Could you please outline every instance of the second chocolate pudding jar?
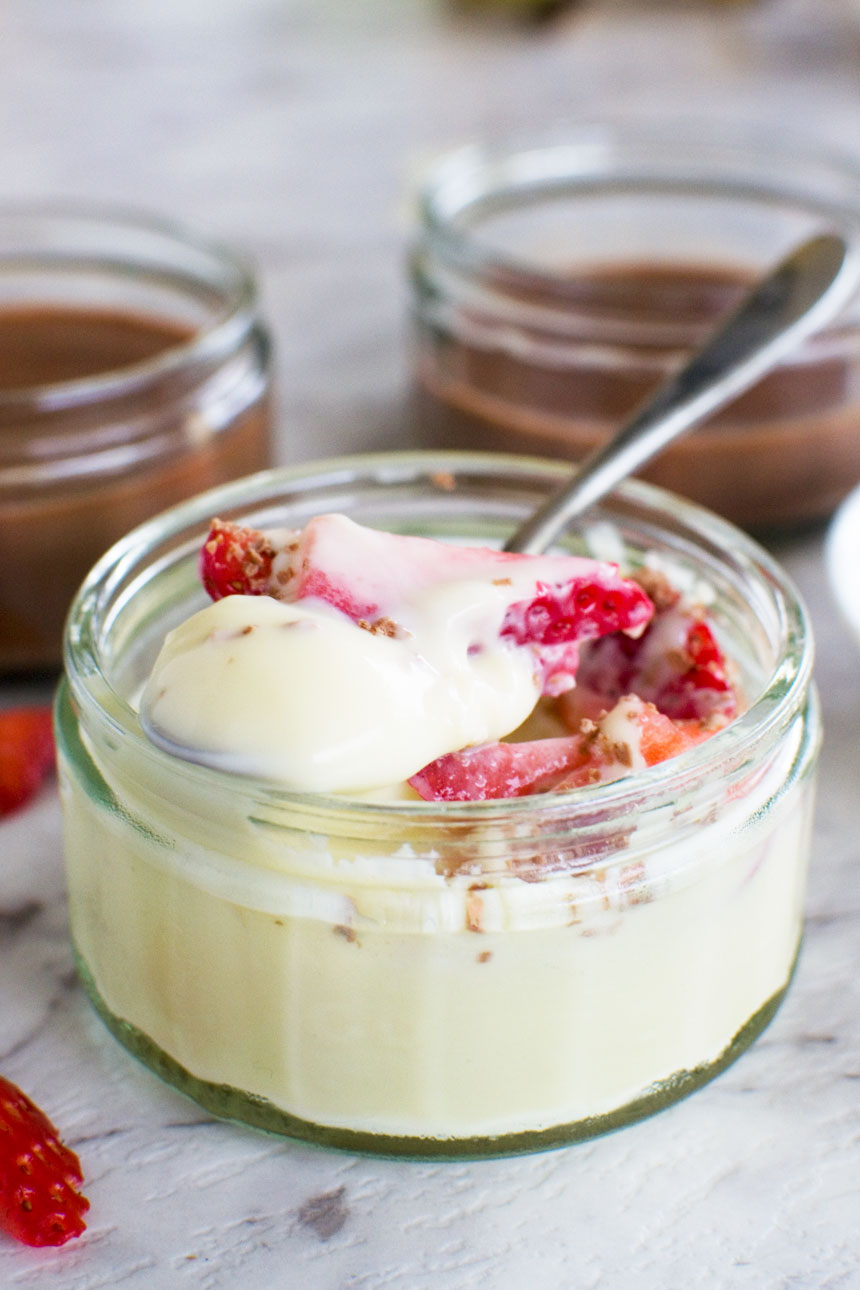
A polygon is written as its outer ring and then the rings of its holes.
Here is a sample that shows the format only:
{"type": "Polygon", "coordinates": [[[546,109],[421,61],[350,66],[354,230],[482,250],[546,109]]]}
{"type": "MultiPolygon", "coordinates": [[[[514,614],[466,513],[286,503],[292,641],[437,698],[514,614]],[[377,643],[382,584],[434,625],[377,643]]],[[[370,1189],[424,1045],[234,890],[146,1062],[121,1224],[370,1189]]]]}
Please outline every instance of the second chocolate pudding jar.
{"type": "MultiPolygon", "coordinates": [[[[411,260],[416,420],[422,441],[441,447],[478,447],[579,458],[608,437],[656,385],[679,365],[738,299],[744,287],[803,239],[826,228],[841,232],[852,246],[860,246],[860,169],[854,161],[755,134],[632,123],[579,126],[558,137],[521,144],[467,147],[441,160],[420,193],[420,227],[411,260]]],[[[737,523],[754,528],[789,527],[824,518],[860,477],[860,303],[855,302],[839,320],[712,420],[675,444],[643,473],[649,479],[709,506],[737,523]]]]}
{"type": "Polygon", "coordinates": [[[158,511],[199,491],[269,464],[270,344],[258,311],[254,281],[247,268],[231,252],[174,223],[110,210],[42,208],[0,208],[0,672],[19,672],[59,665],[63,621],[77,586],[99,555],[125,532],[158,511]]]}

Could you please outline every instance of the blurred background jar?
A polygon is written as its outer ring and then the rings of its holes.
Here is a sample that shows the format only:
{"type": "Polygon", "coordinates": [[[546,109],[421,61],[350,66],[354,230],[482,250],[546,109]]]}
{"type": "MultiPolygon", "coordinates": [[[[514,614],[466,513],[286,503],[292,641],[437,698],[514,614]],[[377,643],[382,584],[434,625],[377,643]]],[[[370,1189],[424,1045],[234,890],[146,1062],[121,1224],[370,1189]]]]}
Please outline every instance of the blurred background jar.
{"type": "MultiPolygon", "coordinates": [[[[595,8],[595,0],[448,0],[449,7],[456,13],[475,14],[486,17],[539,23],[562,17],[568,13],[595,8]]],[[[698,0],[700,7],[739,7],[755,4],[759,0],[698,0]]],[[[689,8],[692,0],[676,0],[683,7],[689,8]]],[[[627,0],[630,6],[635,8],[635,0],[627,0]]],[[[646,4],[654,0],[645,0],[646,4]]]]}
{"type": "Polygon", "coordinates": [[[268,465],[270,453],[270,341],[259,315],[254,280],[245,265],[228,250],[170,222],[116,211],[41,207],[0,209],[0,673],[52,668],[59,663],[62,626],[71,597],[91,565],[121,535],[147,517],[200,490],[268,465]]]}
{"type": "MultiPolygon", "coordinates": [[[[805,237],[824,228],[836,229],[860,246],[860,171],[854,161],[784,141],[710,127],[631,122],[580,126],[547,141],[467,147],[442,159],[427,178],[419,198],[420,228],[410,263],[414,328],[414,412],[420,439],[435,446],[482,447],[578,459],[607,438],[663,378],[679,366],[738,300],[746,285],[805,237]]],[[[753,529],[791,527],[825,518],[860,478],[860,302],[854,302],[841,318],[724,411],[667,450],[643,475],[753,529]]]]}

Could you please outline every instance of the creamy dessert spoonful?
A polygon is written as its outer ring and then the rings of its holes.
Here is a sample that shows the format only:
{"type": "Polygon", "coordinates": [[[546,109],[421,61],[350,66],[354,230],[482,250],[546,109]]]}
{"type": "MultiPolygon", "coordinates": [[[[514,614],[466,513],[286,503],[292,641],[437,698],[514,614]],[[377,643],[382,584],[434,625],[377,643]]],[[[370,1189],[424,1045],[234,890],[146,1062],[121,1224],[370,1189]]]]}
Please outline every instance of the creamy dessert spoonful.
{"type": "Polygon", "coordinates": [[[300,530],[261,531],[216,521],[200,553],[200,576],[214,602],[169,634],[144,691],[140,714],[152,741],[188,760],[276,782],[292,790],[345,794],[381,789],[431,800],[477,800],[564,788],[611,778],[671,755],[712,733],[738,709],[726,664],[701,609],[686,607],[666,579],[645,571],[638,580],[622,577],[614,564],[576,556],[528,556],[375,531],[339,515],[322,515],[300,530]],[[555,730],[555,738],[513,736],[541,702],[543,729],[555,730]]]}
{"type": "Polygon", "coordinates": [[[622,578],[613,566],[577,557],[528,557],[373,531],[338,515],[323,515],[299,531],[264,533],[216,523],[201,553],[203,582],[216,601],[170,634],[143,694],[142,720],[154,741],[195,761],[276,780],[295,791],[358,792],[403,782],[431,761],[455,749],[501,739],[527,719],[542,692],[559,693],[573,685],[580,641],[612,631],[640,632],[652,614],[651,602],[638,585],[622,578]]]}

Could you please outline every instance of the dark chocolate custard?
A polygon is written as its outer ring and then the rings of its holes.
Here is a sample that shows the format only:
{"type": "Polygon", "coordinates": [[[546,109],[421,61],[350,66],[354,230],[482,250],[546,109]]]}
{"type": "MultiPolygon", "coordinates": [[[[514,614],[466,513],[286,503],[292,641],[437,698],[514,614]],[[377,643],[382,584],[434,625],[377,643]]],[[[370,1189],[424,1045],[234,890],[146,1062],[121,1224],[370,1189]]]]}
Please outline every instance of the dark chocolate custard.
{"type": "MultiPolygon", "coordinates": [[[[515,287],[502,279],[489,285],[493,303],[485,317],[480,300],[470,300],[440,323],[418,317],[416,355],[416,409],[423,440],[437,446],[517,451],[577,460],[607,438],[733,307],[750,281],[746,273],[729,267],[691,264],[627,264],[549,279],[517,273],[515,287]],[[505,300],[504,325],[495,305],[505,300]]],[[[700,502],[743,525],[756,529],[793,526],[825,517],[860,477],[860,357],[854,335],[847,329],[815,338],[714,418],[675,443],[642,472],[643,477],[700,502]]]]}
{"type": "Polygon", "coordinates": [[[269,459],[268,346],[263,331],[251,331],[238,350],[211,356],[195,345],[195,328],[173,319],[128,311],[43,303],[0,307],[0,672],[55,667],[59,662],[62,625],[73,594],[91,566],[112,543],[137,524],[166,507],[211,486],[263,467],[269,459]]]}
{"type": "Polygon", "coordinates": [[[106,310],[30,306],[0,309],[0,388],[3,392],[96,377],[151,359],[166,350],[192,340],[193,330],[169,320],[106,310]]]}

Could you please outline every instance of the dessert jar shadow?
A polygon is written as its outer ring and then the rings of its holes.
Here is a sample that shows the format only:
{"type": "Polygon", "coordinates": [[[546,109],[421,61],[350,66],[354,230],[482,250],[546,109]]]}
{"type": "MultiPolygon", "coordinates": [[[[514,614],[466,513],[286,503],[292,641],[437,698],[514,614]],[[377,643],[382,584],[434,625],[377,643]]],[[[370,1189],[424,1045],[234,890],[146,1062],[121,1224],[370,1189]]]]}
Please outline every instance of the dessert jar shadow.
{"type": "MultiPolygon", "coordinates": [[[[855,160],[758,132],[629,121],[573,126],[564,136],[464,148],[440,160],[419,193],[419,225],[410,261],[414,342],[413,414],[419,439],[434,446],[541,452],[575,461],[606,440],[644,398],[698,347],[747,286],[805,238],[826,228],[841,232],[855,251],[860,245],[860,169],[855,160]]],[[[823,519],[860,477],[860,300],[729,407],[666,450],[642,475],[753,529],[788,527],[823,519]]]]}
{"type": "Polygon", "coordinates": [[[811,644],[806,616],[788,580],[765,552],[716,517],[643,484],[631,484],[565,544],[568,549],[659,566],[693,597],[705,596],[722,643],[738,666],[749,707],[728,727],[683,755],[617,782],[507,801],[464,803],[375,802],[296,794],[173,758],[145,739],[135,702],[166,632],[206,602],[196,575],[197,553],[212,513],[260,527],[301,526],[314,514],[335,510],[390,531],[496,545],[567,473],[557,463],[481,454],[401,454],[348,459],[257,475],[177,507],[126,536],[93,569],[71,609],[57,723],[72,934],[82,978],[100,1015],[127,1049],[215,1114],[325,1145],[412,1156],[494,1155],[539,1149],[593,1136],[659,1110],[706,1082],[742,1052],[773,1015],[790,980],[800,940],[819,726],[810,680],[811,644]]]}
{"type": "Polygon", "coordinates": [[[264,467],[269,461],[270,344],[258,310],[254,282],[247,268],[231,252],[176,224],[136,214],[85,208],[0,208],[0,551],[0,673],[59,666],[63,622],[76,589],[97,558],[124,533],[148,517],[205,488],[264,467]]]}

